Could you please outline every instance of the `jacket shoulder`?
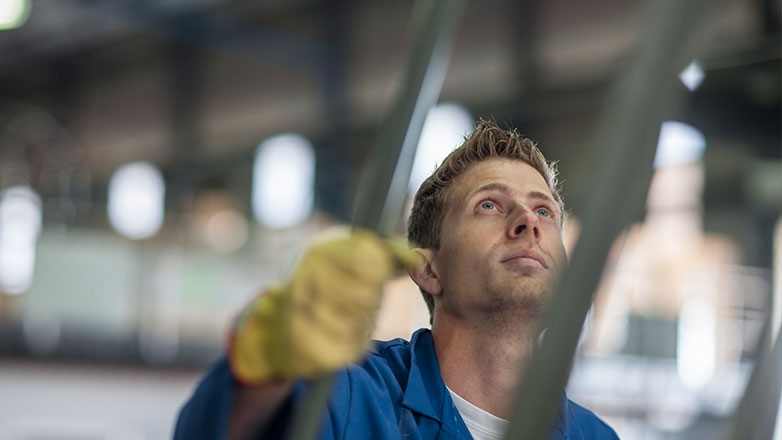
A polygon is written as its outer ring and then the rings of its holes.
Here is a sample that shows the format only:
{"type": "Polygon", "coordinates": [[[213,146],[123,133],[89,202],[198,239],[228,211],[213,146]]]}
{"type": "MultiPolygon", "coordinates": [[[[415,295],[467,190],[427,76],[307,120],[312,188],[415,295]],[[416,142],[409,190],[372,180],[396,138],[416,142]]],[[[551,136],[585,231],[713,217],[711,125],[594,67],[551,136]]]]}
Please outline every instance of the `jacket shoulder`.
{"type": "Polygon", "coordinates": [[[221,357],[217,362],[213,363],[208,372],[198,384],[192,395],[180,410],[173,437],[177,439],[198,439],[221,438],[222,433],[226,432],[232,407],[233,399],[237,385],[230,371],[226,357],[221,357]]]}
{"type": "Polygon", "coordinates": [[[569,425],[568,427],[571,434],[571,438],[576,439],[580,438],[587,439],[612,440],[618,440],[619,438],[615,431],[592,411],[568,399],[569,425]]]}
{"type": "Polygon", "coordinates": [[[395,388],[399,387],[405,388],[410,369],[412,347],[409,341],[398,338],[388,341],[375,341],[362,360],[357,364],[348,367],[347,372],[354,380],[358,378],[384,383],[388,387],[395,388]]]}

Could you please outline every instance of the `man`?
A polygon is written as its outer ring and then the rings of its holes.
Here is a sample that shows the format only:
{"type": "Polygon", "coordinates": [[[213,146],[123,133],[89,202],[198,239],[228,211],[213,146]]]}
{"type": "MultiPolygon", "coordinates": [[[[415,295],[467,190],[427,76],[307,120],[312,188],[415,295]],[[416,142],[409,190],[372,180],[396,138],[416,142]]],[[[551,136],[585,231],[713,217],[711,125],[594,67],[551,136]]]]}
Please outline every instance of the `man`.
{"type": "MultiPolygon", "coordinates": [[[[321,426],[321,438],[490,439],[503,438],[519,372],[525,366],[538,339],[535,323],[567,261],[561,236],[564,208],[557,187],[556,170],[530,140],[481,120],[473,132],[422,185],[415,198],[408,226],[408,239],[414,247],[411,255],[364,232],[315,247],[303,260],[290,282],[271,290],[249,307],[231,340],[228,359],[216,365],[181,412],[176,435],[180,438],[254,438],[275,438],[283,435],[293,407],[308,384],[304,379],[359,361],[339,370],[321,426]],[[380,286],[400,264],[406,266],[411,277],[420,288],[431,313],[431,330],[418,330],[409,341],[398,340],[380,343],[362,354],[378,302],[380,286]]],[[[564,395],[551,439],[616,439],[616,433],[591,412],[568,400],[564,395]]]]}

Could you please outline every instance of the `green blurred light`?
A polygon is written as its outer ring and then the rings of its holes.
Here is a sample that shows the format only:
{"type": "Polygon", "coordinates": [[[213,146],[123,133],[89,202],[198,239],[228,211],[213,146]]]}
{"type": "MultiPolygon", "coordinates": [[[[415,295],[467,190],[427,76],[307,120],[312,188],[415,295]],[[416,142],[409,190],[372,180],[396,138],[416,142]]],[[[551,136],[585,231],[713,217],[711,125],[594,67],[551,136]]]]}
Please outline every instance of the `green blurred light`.
{"type": "Polygon", "coordinates": [[[30,0],[0,0],[0,30],[14,29],[23,25],[28,19],[30,12],[30,0]]]}

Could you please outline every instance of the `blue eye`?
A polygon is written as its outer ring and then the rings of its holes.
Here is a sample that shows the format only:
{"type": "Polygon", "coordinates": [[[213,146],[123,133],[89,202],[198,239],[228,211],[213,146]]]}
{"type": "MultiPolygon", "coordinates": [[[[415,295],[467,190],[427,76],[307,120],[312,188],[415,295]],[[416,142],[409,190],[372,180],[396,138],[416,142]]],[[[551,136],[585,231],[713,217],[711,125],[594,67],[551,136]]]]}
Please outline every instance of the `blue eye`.
{"type": "Polygon", "coordinates": [[[483,209],[489,210],[496,209],[496,207],[493,202],[485,201],[481,203],[480,208],[483,209]]]}
{"type": "Polygon", "coordinates": [[[547,217],[551,217],[551,214],[545,209],[541,208],[537,210],[538,215],[539,215],[547,217]]]}

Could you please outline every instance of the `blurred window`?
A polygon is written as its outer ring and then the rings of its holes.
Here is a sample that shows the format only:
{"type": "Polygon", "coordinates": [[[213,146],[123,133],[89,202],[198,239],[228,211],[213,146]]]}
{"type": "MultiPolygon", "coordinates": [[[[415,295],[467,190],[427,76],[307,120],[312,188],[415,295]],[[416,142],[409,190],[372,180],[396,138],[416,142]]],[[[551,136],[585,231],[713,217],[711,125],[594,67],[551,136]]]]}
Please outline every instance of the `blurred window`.
{"type": "Polygon", "coordinates": [[[472,116],[464,106],[454,103],[441,103],[431,109],[426,117],[416,152],[409,185],[410,192],[415,193],[420,185],[436,168],[449,153],[463,142],[465,136],[473,130],[474,124],[472,116]]]}

